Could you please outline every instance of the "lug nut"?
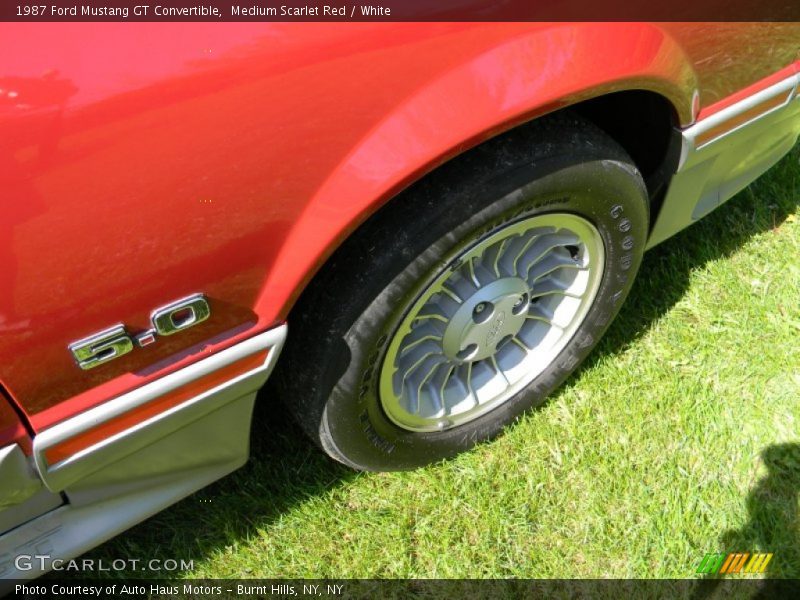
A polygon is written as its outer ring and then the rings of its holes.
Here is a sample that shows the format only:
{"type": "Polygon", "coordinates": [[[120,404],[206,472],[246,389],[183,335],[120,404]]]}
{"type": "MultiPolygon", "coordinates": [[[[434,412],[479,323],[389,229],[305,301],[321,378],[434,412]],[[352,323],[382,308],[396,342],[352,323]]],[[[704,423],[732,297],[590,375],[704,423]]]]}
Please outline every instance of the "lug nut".
{"type": "Polygon", "coordinates": [[[526,309],[529,300],[529,296],[526,292],[518,298],[517,302],[513,305],[512,309],[512,313],[516,315],[520,314],[524,310],[526,309]]]}
{"type": "Polygon", "coordinates": [[[472,317],[474,323],[479,324],[484,323],[490,319],[493,314],[494,306],[491,302],[483,301],[476,304],[473,310],[472,317]]]}

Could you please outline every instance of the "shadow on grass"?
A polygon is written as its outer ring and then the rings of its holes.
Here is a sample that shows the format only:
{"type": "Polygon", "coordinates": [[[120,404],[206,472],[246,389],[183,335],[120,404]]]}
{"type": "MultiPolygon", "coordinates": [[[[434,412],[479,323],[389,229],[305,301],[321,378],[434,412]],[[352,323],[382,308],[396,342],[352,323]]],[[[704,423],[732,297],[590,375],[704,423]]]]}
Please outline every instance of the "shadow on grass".
{"type": "Polygon", "coordinates": [[[741,529],[726,531],[719,541],[723,552],[751,552],[755,550],[775,554],[765,570],[769,576],[795,579],[800,578],[800,516],[798,512],[798,499],[800,495],[800,443],[787,443],[769,446],[761,454],[761,459],[767,469],[767,474],[748,495],[747,506],[749,520],[741,529]]]}
{"type": "MultiPolygon", "coordinates": [[[[786,443],[769,446],[761,454],[761,459],[767,470],[767,474],[749,494],[747,500],[748,522],[740,529],[726,531],[720,538],[719,552],[725,555],[732,553],[770,553],[774,555],[765,569],[766,578],[800,579],[800,515],[798,511],[798,501],[800,497],[800,443],[786,443]]],[[[709,574],[699,582],[693,598],[697,600],[724,597],[725,575],[709,574]]],[[[765,584],[754,597],[761,598],[777,597],[775,584],[765,584]]]]}
{"type": "MultiPolygon", "coordinates": [[[[127,557],[194,560],[199,561],[212,553],[225,553],[230,545],[253,537],[297,504],[328,493],[358,475],[327,458],[307,440],[269,388],[257,404],[253,427],[252,458],[245,468],[194,495],[93,551],[90,556],[110,560],[127,557]]],[[[629,347],[681,299],[689,285],[692,272],[737,251],[754,236],[774,229],[798,208],[797,165],[800,149],[796,149],[758,182],[705,219],[648,253],[624,308],[583,368],[629,347]]],[[[750,497],[751,524],[722,541],[723,545],[741,551],[757,547],[775,551],[775,567],[785,576],[800,576],[797,547],[771,548],[771,536],[776,531],[797,526],[796,495],[800,485],[797,445],[770,448],[763,456],[772,473],[750,497]]],[[[144,573],[115,573],[121,577],[141,577],[144,573]]],[[[247,572],[236,575],[247,577],[247,572]]]]}

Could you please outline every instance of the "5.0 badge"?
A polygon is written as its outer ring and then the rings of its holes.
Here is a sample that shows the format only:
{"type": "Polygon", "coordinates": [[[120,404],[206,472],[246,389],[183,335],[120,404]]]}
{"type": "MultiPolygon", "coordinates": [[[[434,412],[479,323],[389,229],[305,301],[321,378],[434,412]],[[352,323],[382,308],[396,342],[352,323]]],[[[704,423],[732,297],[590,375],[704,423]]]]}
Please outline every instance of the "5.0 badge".
{"type": "Polygon", "coordinates": [[[132,337],[121,324],[99,332],[70,344],[69,349],[80,368],[87,370],[101,365],[132,351],[135,344],[141,347],[154,343],[157,335],[168,336],[185,330],[208,319],[210,315],[210,307],[207,300],[203,294],[195,294],[154,310],[150,316],[153,328],[132,337]]]}

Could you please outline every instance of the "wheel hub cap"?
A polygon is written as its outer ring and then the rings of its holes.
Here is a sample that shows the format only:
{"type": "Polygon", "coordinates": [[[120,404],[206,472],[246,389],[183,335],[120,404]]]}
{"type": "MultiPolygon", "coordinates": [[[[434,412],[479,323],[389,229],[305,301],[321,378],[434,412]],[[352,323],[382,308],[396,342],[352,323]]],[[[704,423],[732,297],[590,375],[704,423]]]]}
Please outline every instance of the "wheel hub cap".
{"type": "Polygon", "coordinates": [[[443,349],[446,356],[460,363],[482,360],[490,357],[507,341],[518,334],[526,319],[529,299],[529,289],[525,280],[515,277],[507,277],[495,281],[481,288],[466,300],[456,312],[446,329],[443,338],[443,349]]]}

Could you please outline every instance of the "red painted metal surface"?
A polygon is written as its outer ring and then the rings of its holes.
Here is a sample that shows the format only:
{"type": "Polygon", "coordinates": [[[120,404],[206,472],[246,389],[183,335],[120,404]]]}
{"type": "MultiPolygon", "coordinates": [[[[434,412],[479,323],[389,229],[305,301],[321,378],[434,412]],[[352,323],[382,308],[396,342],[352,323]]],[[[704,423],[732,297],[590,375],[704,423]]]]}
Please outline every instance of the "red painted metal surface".
{"type": "Polygon", "coordinates": [[[683,125],[692,121],[692,97],[697,89],[703,115],[733,94],[795,61],[800,27],[795,24],[707,24],[355,23],[351,24],[179,23],[40,24],[0,24],[0,355],[0,375],[38,430],[284,320],[301,288],[342,239],[388,198],[442,161],[515,124],[579,100],[618,90],[647,89],[668,97],[683,125]],[[133,333],[147,328],[150,310],[197,291],[211,300],[211,320],[88,372],[77,368],[66,349],[69,343],[122,321],[133,333]]]}

